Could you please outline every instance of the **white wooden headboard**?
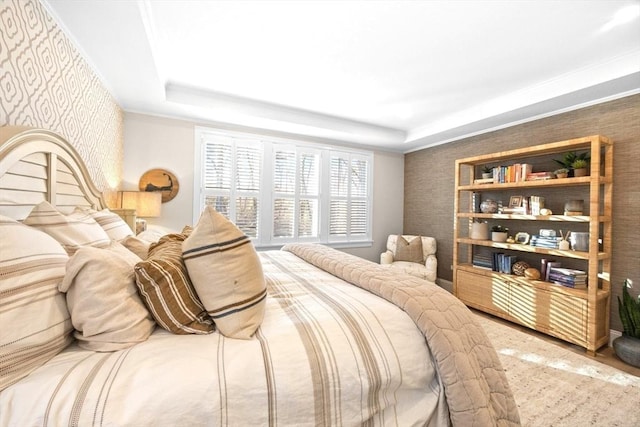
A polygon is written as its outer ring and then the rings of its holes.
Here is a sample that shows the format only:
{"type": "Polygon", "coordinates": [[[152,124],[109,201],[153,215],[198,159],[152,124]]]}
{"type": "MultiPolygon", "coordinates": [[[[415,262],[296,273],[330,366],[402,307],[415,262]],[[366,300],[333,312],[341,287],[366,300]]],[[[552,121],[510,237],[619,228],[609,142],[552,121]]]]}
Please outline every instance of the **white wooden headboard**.
{"type": "Polygon", "coordinates": [[[66,140],[56,133],[47,130],[14,126],[2,126],[0,130],[0,214],[19,220],[24,219],[35,205],[45,200],[63,212],[68,212],[77,206],[91,207],[98,210],[104,208],[106,204],[100,192],[92,182],[86,167],[76,151],[66,140]]]}

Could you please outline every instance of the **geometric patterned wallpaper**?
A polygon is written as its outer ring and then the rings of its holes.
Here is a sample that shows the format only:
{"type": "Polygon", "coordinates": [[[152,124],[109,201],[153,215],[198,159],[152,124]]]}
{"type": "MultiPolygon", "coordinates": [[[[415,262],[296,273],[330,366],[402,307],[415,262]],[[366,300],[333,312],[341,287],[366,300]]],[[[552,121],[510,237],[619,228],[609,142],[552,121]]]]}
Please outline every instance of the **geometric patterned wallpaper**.
{"type": "Polygon", "coordinates": [[[0,125],[17,125],[44,128],[56,132],[71,143],[85,162],[97,187],[102,190],[117,188],[122,175],[123,153],[123,112],[88,64],[38,0],[0,0],[0,125]]]}

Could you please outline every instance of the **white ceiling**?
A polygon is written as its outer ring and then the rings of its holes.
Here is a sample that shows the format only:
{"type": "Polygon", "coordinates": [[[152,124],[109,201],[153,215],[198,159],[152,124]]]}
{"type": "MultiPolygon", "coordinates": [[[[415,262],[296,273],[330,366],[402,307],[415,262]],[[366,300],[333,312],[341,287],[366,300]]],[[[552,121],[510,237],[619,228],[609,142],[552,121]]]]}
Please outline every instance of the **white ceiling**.
{"type": "Polygon", "coordinates": [[[52,15],[72,39],[125,111],[141,112],[227,126],[261,129],[405,152],[595,103],[640,92],[640,1],[573,1],[346,1],[42,0],[52,15]],[[622,9],[635,11],[634,19],[616,24],[615,15],[622,9]]]}

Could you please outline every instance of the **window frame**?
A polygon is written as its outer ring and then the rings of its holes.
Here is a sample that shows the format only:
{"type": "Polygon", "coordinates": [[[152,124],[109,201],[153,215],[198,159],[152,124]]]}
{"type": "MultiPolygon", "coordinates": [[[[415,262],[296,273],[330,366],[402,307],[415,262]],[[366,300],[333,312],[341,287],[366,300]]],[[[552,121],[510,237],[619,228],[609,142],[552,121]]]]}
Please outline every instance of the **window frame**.
{"type": "MultiPolygon", "coordinates": [[[[204,150],[206,138],[219,138],[259,144],[262,148],[261,158],[262,162],[260,173],[261,177],[258,204],[258,238],[251,238],[255,246],[262,249],[279,247],[287,243],[296,242],[313,242],[341,248],[356,247],[368,247],[372,245],[373,216],[373,172],[374,152],[369,150],[354,149],[336,145],[322,144],[296,139],[282,138],[242,132],[222,130],[208,127],[195,126],[194,151],[193,224],[197,223],[204,206],[204,150]],[[318,237],[299,237],[298,210],[294,208],[294,231],[292,237],[274,237],[273,213],[276,195],[274,184],[274,163],[277,149],[295,152],[295,192],[286,196],[293,199],[295,208],[301,198],[310,198],[300,193],[300,156],[305,153],[313,153],[318,155],[318,195],[309,197],[318,199],[318,237]],[[331,200],[331,172],[330,167],[332,156],[349,157],[349,166],[353,158],[366,160],[367,185],[366,196],[357,200],[365,200],[367,212],[365,233],[356,235],[334,236],[329,235],[329,204],[331,200]]],[[[235,146],[232,150],[232,171],[235,171],[235,157],[236,151],[235,146]]],[[[235,176],[231,173],[232,187],[231,194],[235,194],[235,176]]],[[[347,224],[352,220],[347,213],[347,224]]],[[[351,186],[351,174],[348,185],[351,186]]]]}

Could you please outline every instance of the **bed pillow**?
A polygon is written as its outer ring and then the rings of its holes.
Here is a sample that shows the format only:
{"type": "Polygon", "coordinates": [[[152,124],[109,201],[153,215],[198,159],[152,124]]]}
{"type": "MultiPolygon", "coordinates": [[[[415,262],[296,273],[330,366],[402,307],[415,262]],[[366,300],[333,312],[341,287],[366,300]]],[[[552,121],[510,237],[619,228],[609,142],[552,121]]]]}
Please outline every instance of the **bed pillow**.
{"type": "Polygon", "coordinates": [[[62,214],[46,201],[35,206],[24,222],[24,224],[34,227],[48,234],[58,241],[65,249],[70,256],[78,249],[84,246],[105,247],[109,245],[111,240],[107,234],[97,222],[87,212],[75,212],[68,215],[62,214]]]}
{"type": "Polygon", "coordinates": [[[183,243],[183,257],[194,286],[205,307],[221,333],[227,337],[246,339],[251,337],[263,320],[266,302],[266,285],[260,260],[250,239],[230,221],[211,207],[206,207],[192,233],[183,243]]]}
{"type": "Polygon", "coordinates": [[[72,333],[73,329],[64,294],[58,292],[57,287],[64,277],[68,255],[59,243],[50,236],[36,229],[24,225],[4,216],[0,216],[0,294],[0,391],[24,377],[60,352],[73,341],[72,333]]]}
{"type": "Polygon", "coordinates": [[[73,213],[87,213],[99,224],[109,237],[112,240],[121,241],[129,236],[133,236],[134,234],[128,224],[117,214],[107,209],[105,209],[98,211],[92,209],[76,207],[73,213]]]}
{"type": "Polygon", "coordinates": [[[403,261],[419,263],[423,263],[423,254],[422,239],[419,235],[409,242],[402,236],[398,236],[397,241],[396,248],[396,252],[394,257],[394,261],[403,261]]]}
{"type": "Polygon", "coordinates": [[[120,242],[124,247],[136,255],[142,260],[146,259],[152,242],[142,239],[137,236],[129,236],[124,239],[120,242]]]}
{"type": "Polygon", "coordinates": [[[158,324],[165,329],[176,334],[204,334],[211,333],[215,327],[193,287],[184,264],[181,253],[182,243],[186,236],[182,234],[170,234],[162,237],[158,242],[151,244],[147,259],[136,264],[135,268],[136,282],[139,292],[152,315],[158,324]]]}
{"type": "Polygon", "coordinates": [[[71,315],[72,323],[76,331],[74,335],[78,340],[78,346],[88,350],[106,352],[124,349],[147,340],[156,325],[139,296],[135,282],[134,267],[141,259],[114,240],[109,247],[102,249],[91,247],[85,247],[78,249],[68,262],[66,274],[58,289],[66,294],[67,305],[71,315]]]}

